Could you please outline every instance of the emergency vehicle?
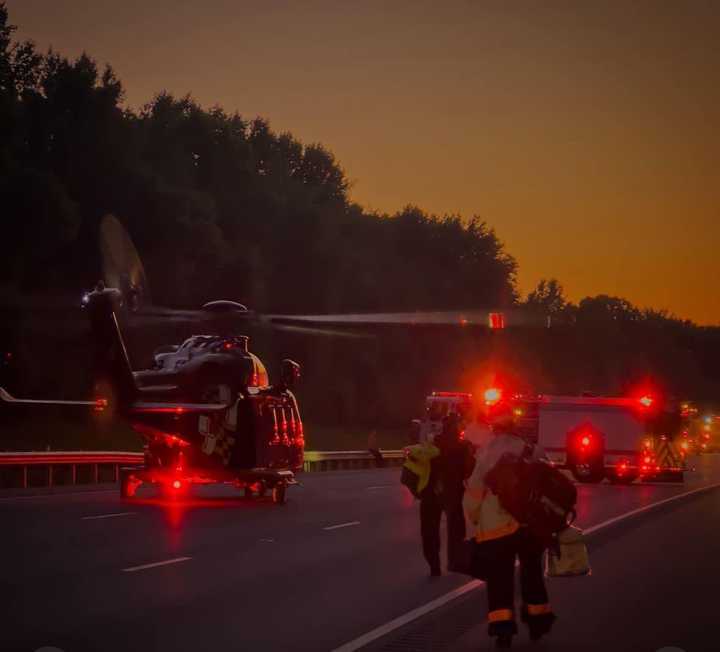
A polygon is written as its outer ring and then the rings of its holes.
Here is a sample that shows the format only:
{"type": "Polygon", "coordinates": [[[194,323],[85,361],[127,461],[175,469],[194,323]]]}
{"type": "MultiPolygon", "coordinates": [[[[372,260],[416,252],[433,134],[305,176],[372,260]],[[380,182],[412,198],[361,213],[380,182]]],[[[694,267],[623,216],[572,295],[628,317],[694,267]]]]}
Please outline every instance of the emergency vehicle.
{"type": "Polygon", "coordinates": [[[435,436],[442,431],[442,421],[444,417],[451,413],[457,414],[465,421],[470,418],[473,405],[473,396],[469,393],[440,391],[433,393],[426,397],[424,415],[422,419],[416,419],[412,421],[414,432],[413,439],[420,443],[432,442],[435,436]]]}
{"type": "Polygon", "coordinates": [[[628,484],[637,479],[683,482],[686,466],[684,453],[679,447],[676,432],[663,432],[652,396],[642,396],[638,398],[581,396],[553,396],[545,395],[524,403],[537,414],[537,441],[553,464],[570,471],[579,482],[597,483],[606,478],[612,482],[628,484]]]}
{"type": "Polygon", "coordinates": [[[495,419],[512,417],[516,433],[542,448],[548,460],[555,466],[570,471],[578,482],[597,483],[606,478],[612,483],[629,484],[638,479],[646,481],[656,480],[682,482],[686,468],[686,456],[692,453],[683,443],[684,425],[678,430],[673,424],[685,424],[685,414],[676,415],[661,408],[653,396],[621,397],[531,395],[511,394],[498,387],[490,387],[483,392],[480,400],[474,400],[473,394],[457,392],[434,392],[427,397],[424,419],[414,419],[415,441],[428,442],[442,430],[442,418],[452,412],[459,414],[467,424],[479,414],[487,427],[495,419]]]}

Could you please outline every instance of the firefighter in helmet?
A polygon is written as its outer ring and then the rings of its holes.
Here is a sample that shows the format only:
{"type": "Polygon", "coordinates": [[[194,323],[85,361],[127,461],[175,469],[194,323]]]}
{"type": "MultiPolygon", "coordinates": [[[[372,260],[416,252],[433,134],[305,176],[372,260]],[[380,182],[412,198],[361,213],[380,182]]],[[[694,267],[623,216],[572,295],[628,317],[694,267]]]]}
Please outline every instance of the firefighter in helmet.
{"type": "Polygon", "coordinates": [[[521,457],[539,458],[541,454],[536,447],[518,435],[510,408],[495,411],[489,418],[487,412],[481,412],[472,427],[487,435],[473,438],[477,446],[475,467],[468,481],[463,502],[469,533],[474,539],[473,563],[477,566],[472,574],[486,581],[488,605],[488,634],[496,639],[496,647],[507,648],[511,646],[512,638],[517,632],[514,604],[515,561],[519,558],[522,605],[521,618],[528,627],[531,640],[537,640],[549,632],[555,619],[549,603],[542,567],[544,544],[534,539],[530,532],[501,506],[498,497],[485,485],[485,476],[505,454],[521,457]]]}

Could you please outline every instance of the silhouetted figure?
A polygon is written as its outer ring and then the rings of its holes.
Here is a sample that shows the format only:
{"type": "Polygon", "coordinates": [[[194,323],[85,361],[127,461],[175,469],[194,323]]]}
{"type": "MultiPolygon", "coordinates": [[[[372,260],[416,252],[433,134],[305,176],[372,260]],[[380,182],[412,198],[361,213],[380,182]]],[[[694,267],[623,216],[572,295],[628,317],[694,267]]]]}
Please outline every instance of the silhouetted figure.
{"type": "Polygon", "coordinates": [[[424,556],[430,567],[431,576],[441,576],[440,551],[440,525],[442,513],[445,512],[447,523],[447,548],[448,570],[452,571],[456,565],[461,546],[465,537],[465,523],[462,504],[465,479],[471,474],[474,464],[472,445],[462,440],[460,430],[459,417],[453,412],[444,418],[442,432],[434,438],[434,443],[440,454],[432,460],[429,484],[420,495],[420,508],[421,532],[424,556]]]}

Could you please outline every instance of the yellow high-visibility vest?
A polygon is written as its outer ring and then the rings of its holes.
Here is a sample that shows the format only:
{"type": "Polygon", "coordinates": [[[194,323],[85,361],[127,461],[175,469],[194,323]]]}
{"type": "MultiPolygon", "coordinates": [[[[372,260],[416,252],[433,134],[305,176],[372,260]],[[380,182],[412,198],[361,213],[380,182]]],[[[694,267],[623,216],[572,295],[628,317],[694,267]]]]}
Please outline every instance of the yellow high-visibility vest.
{"type": "Polygon", "coordinates": [[[419,477],[417,492],[420,493],[426,488],[429,482],[431,467],[431,461],[440,454],[439,448],[429,443],[423,443],[414,445],[408,448],[408,458],[403,465],[419,477]]]}

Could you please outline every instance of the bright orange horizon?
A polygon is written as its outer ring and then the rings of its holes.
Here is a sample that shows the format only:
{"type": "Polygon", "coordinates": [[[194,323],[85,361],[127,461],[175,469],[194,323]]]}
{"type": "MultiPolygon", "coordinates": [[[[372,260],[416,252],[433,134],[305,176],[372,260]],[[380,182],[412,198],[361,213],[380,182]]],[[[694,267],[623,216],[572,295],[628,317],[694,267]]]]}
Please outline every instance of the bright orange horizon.
{"type": "Polygon", "coordinates": [[[125,86],[127,104],[137,109],[163,88],[177,95],[192,94],[203,106],[218,104],[245,117],[266,116],[276,131],[289,131],[305,142],[321,142],[335,153],[353,183],[351,198],[368,208],[391,213],[410,203],[434,213],[478,214],[493,226],[519,264],[519,289],[527,293],[541,277],[557,277],[573,300],[600,293],[623,296],[642,307],[664,308],[700,323],[720,324],[720,295],[712,284],[720,281],[720,131],[718,123],[720,5],[699,0],[676,3],[610,1],[587,7],[570,0],[550,0],[537,10],[528,2],[499,0],[440,3],[423,1],[340,3],[329,1],[247,3],[219,0],[182,5],[174,0],[140,3],[9,0],[10,22],[19,26],[18,36],[73,57],[85,50],[101,64],[110,63],[125,86]]]}

